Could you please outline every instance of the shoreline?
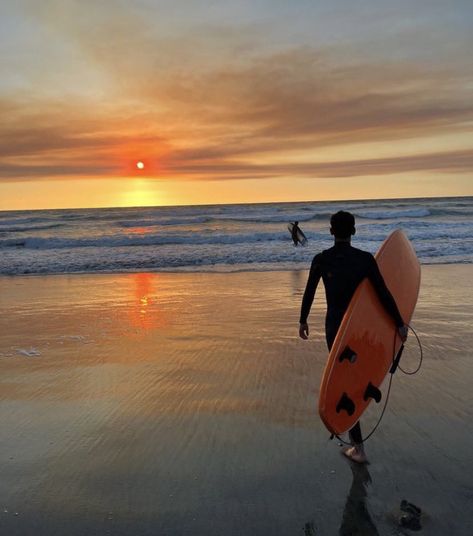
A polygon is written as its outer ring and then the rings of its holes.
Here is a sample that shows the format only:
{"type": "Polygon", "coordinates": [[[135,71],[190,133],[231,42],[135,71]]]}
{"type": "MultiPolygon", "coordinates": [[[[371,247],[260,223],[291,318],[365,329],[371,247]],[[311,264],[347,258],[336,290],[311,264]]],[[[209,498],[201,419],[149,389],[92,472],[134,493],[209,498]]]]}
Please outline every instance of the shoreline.
{"type": "MultiPolygon", "coordinates": [[[[309,271],[310,265],[310,261],[305,268],[257,269],[247,269],[243,268],[239,269],[221,270],[197,270],[191,269],[187,270],[183,269],[138,270],[122,271],[106,271],[84,272],[77,271],[71,272],[26,273],[14,274],[6,274],[0,273],[0,279],[5,278],[26,278],[31,277],[35,278],[39,277],[76,276],[96,276],[100,275],[107,276],[123,276],[137,274],[167,274],[176,275],[183,274],[187,275],[192,274],[213,274],[226,275],[236,273],[273,273],[300,272],[309,271]]],[[[473,262],[464,261],[466,262],[448,262],[442,263],[438,262],[428,263],[421,263],[421,271],[423,267],[446,266],[473,266],[473,262]]]]}

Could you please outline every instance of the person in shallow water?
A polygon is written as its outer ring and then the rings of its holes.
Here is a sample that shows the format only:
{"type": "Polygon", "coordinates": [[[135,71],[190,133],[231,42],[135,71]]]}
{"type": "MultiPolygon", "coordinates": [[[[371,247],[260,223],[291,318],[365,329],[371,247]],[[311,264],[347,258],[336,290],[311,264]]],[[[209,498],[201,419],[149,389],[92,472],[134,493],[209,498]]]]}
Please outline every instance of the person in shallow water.
{"type": "Polygon", "coordinates": [[[292,239],[294,243],[294,246],[298,246],[299,239],[298,238],[297,233],[300,228],[299,227],[299,222],[297,221],[295,221],[293,225],[292,231],[291,233],[292,239]]]}
{"type": "MultiPolygon", "coordinates": [[[[330,232],[334,237],[334,246],[318,254],[313,258],[307,283],[302,301],[299,330],[299,336],[303,339],[307,339],[309,335],[309,327],[307,320],[320,278],[322,278],[325,288],[327,307],[325,330],[327,346],[330,351],[345,312],[356,289],[363,279],[368,278],[372,284],[382,304],[397,326],[400,338],[405,341],[407,337],[407,328],[400,314],[394,299],[387,287],[377,265],[375,258],[370,253],[351,246],[351,237],[356,233],[354,216],[350,212],[340,211],[330,217],[330,232]]],[[[359,421],[349,432],[350,440],[353,446],[343,449],[343,453],[352,460],[361,463],[367,462],[359,421]]]]}

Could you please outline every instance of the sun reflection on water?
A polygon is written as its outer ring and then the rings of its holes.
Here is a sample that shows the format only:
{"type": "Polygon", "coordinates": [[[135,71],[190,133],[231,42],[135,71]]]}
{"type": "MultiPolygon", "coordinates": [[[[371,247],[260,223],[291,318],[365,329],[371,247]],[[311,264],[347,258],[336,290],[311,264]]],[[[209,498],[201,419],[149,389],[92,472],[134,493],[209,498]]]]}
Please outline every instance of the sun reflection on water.
{"type": "Polygon", "coordinates": [[[136,330],[143,331],[147,331],[167,325],[164,312],[158,305],[155,287],[155,284],[159,278],[158,274],[153,274],[144,272],[131,275],[134,285],[134,294],[133,299],[130,303],[129,316],[131,326],[136,330]]]}

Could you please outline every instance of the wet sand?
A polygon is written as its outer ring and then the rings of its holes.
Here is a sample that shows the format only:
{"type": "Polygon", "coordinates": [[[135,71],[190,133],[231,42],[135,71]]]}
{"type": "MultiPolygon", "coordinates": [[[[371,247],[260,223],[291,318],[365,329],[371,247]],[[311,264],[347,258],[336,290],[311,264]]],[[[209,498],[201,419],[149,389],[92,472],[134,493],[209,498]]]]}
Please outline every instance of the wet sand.
{"type": "MultiPolygon", "coordinates": [[[[1,367],[0,438],[0,533],[7,535],[184,535],[201,536],[224,535],[397,535],[413,533],[398,527],[399,504],[403,498],[423,508],[423,534],[469,536],[473,533],[473,374],[472,293],[473,265],[424,266],[420,299],[413,322],[424,344],[424,366],[417,376],[395,375],[389,405],[380,428],[366,446],[371,463],[366,469],[351,466],[341,455],[317,416],[316,403],[320,378],[327,355],[322,331],[324,300],[322,291],[311,315],[311,341],[297,339],[299,307],[307,273],[301,272],[214,274],[145,274],[26,277],[0,278],[0,363],[1,367]]],[[[415,368],[419,352],[412,336],[402,360],[405,368],[415,368]]],[[[375,424],[381,408],[372,406],[363,422],[365,432],[375,424]]]]}

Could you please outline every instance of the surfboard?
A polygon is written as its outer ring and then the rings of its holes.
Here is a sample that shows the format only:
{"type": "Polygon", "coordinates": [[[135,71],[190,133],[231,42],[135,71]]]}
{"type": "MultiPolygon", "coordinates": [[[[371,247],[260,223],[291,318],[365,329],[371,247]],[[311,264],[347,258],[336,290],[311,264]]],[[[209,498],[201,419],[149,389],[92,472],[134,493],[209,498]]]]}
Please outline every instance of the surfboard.
{"type": "MultiPolygon", "coordinates": [[[[299,243],[304,246],[307,244],[307,239],[304,233],[299,229],[297,231],[297,238],[299,243]]],[[[293,223],[289,223],[288,225],[288,229],[292,238],[292,232],[294,225],[293,223]]]]}
{"type": "MultiPolygon", "coordinates": [[[[397,333],[397,328],[379,300],[371,283],[366,278],[358,287],[353,296],[343,318],[328,358],[321,382],[318,405],[320,417],[330,432],[339,435],[347,431],[357,422],[372,400],[380,401],[381,393],[379,389],[393,363],[394,356],[400,351],[402,342],[397,333]]],[[[417,300],[420,286],[420,265],[412,245],[402,230],[395,230],[382,244],[375,257],[386,284],[393,296],[403,319],[407,324],[411,320],[417,300]]]]}

